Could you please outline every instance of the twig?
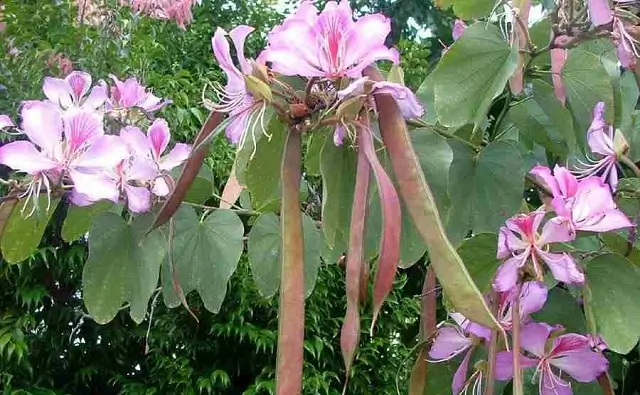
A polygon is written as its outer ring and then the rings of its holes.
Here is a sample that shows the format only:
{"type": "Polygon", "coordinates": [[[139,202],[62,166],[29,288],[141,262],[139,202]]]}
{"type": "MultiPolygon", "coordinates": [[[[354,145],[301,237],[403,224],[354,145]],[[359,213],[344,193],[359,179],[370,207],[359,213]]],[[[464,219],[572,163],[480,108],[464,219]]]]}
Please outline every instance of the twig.
{"type": "Polygon", "coordinates": [[[622,163],[626,166],[631,170],[632,170],[635,176],[640,178],[640,168],[628,157],[626,155],[622,155],[619,159],[621,163],[622,163]]]}

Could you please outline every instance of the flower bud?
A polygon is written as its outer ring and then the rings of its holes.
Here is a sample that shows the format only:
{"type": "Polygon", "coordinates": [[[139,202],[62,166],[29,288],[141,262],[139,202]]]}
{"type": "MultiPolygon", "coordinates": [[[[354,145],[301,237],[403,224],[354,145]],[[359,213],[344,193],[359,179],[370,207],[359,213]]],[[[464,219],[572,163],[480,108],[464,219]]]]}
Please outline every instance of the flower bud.
{"type": "Polygon", "coordinates": [[[269,85],[268,85],[257,77],[252,75],[245,75],[244,78],[246,86],[247,91],[251,93],[256,99],[264,101],[268,103],[272,102],[273,98],[269,85]]]}
{"type": "Polygon", "coordinates": [[[617,129],[614,134],[614,149],[617,156],[619,157],[626,154],[629,148],[629,145],[622,132],[618,129],[617,129]]]}

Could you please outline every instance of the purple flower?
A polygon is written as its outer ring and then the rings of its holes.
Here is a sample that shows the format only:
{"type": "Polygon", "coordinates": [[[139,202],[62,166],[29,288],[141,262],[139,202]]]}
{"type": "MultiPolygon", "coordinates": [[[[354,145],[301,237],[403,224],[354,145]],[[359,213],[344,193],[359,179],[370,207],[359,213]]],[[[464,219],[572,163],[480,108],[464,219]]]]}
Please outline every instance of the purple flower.
{"type": "MultiPolygon", "coordinates": [[[[562,376],[567,375],[580,382],[591,382],[608,369],[608,360],[600,353],[592,350],[587,337],[579,334],[565,334],[550,340],[551,333],[558,328],[542,323],[530,323],[522,329],[520,336],[521,346],[530,356],[520,355],[520,363],[523,368],[535,367],[539,383],[539,394],[544,395],[572,395],[571,383],[562,376]]],[[[513,357],[512,352],[502,352],[497,355],[495,377],[499,380],[509,380],[513,375],[513,357]]]]}
{"type": "Polygon", "coordinates": [[[306,77],[320,77],[335,78],[347,76],[354,78],[360,77],[363,69],[378,60],[389,60],[397,64],[399,60],[399,53],[394,49],[385,46],[385,40],[390,31],[390,20],[381,14],[365,15],[354,22],[348,0],[343,0],[338,3],[334,1],[328,1],[320,14],[311,1],[305,1],[300,4],[294,14],[290,16],[280,25],[275,27],[268,36],[268,46],[258,58],[263,62],[272,62],[272,70],[284,75],[298,75],[306,77]]]}
{"type": "Polygon", "coordinates": [[[489,340],[492,332],[487,328],[472,322],[467,319],[459,313],[451,313],[450,315],[457,323],[457,325],[450,325],[446,324],[440,327],[436,334],[429,353],[429,357],[433,363],[448,361],[466,352],[464,357],[454,376],[452,384],[452,394],[458,395],[467,385],[467,376],[470,359],[475,345],[482,339],[489,340]]]}
{"type": "Polygon", "coordinates": [[[464,21],[460,20],[461,19],[456,19],[454,23],[454,26],[452,30],[452,34],[454,41],[457,41],[462,35],[467,27],[467,26],[464,21]]]}
{"type": "Polygon", "coordinates": [[[246,77],[252,75],[254,66],[244,56],[244,45],[246,38],[255,28],[243,25],[234,28],[228,33],[221,28],[217,29],[212,40],[214,54],[220,66],[227,76],[227,85],[223,88],[217,86],[216,91],[218,98],[217,102],[211,106],[216,111],[228,113],[230,120],[225,132],[226,136],[230,142],[240,147],[244,146],[249,129],[253,134],[253,128],[260,124],[263,134],[267,134],[264,125],[264,117],[267,106],[265,100],[257,97],[249,90],[246,77]],[[226,37],[229,35],[235,47],[240,69],[235,66],[231,58],[230,47],[226,37]]]}
{"type": "Polygon", "coordinates": [[[516,285],[519,269],[523,267],[530,261],[538,280],[543,280],[543,271],[541,263],[545,262],[553,274],[555,278],[562,282],[580,284],[584,282],[584,275],[574,261],[572,257],[565,253],[553,253],[548,251],[548,245],[555,242],[567,242],[575,239],[575,233],[563,218],[554,218],[546,222],[539,234],[538,230],[546,213],[539,210],[528,214],[520,214],[510,218],[500,230],[499,237],[497,258],[506,260],[497,271],[493,284],[495,290],[501,292],[509,291],[516,285]]]}
{"type": "Polygon", "coordinates": [[[587,5],[589,13],[590,18],[594,26],[600,26],[605,25],[613,21],[613,13],[609,5],[609,0],[587,0],[587,5]]]}
{"type": "Polygon", "coordinates": [[[618,210],[611,194],[611,189],[598,177],[591,176],[578,181],[566,168],[555,166],[553,175],[548,167],[542,166],[537,166],[531,170],[531,174],[550,190],[553,196],[552,205],[557,215],[568,221],[574,231],[604,232],[634,226],[625,214],[618,210]]]}
{"type": "Polygon", "coordinates": [[[15,125],[11,119],[6,115],[0,115],[0,130],[7,128],[14,127],[15,127],[15,125]]]}
{"type": "Polygon", "coordinates": [[[603,181],[608,181],[612,190],[615,191],[618,183],[617,165],[619,156],[629,147],[621,133],[614,131],[613,126],[606,124],[604,118],[605,104],[602,102],[598,102],[593,111],[593,121],[587,133],[588,144],[592,152],[602,157],[598,160],[587,157],[587,162],[580,161],[580,166],[574,171],[581,179],[592,175],[599,175],[603,181]]]}
{"type": "Polygon", "coordinates": [[[58,105],[63,109],[68,109],[74,107],[82,107],[88,110],[94,110],[103,105],[107,97],[107,90],[105,82],[100,80],[99,84],[91,88],[92,80],[91,76],[85,72],[77,71],[73,71],[68,76],[63,79],[48,77],[44,79],[43,90],[48,100],[58,105]]]}
{"type": "MultiPolygon", "coordinates": [[[[548,291],[544,283],[531,281],[523,284],[518,300],[519,302],[519,319],[523,322],[527,320],[529,315],[541,310],[547,299],[548,291]]],[[[508,291],[499,293],[498,314],[500,324],[506,330],[511,330],[513,325],[513,304],[516,299],[517,288],[513,287],[508,291]]]]}
{"type": "Polygon", "coordinates": [[[83,173],[96,171],[114,166],[126,156],[126,148],[118,137],[104,135],[102,117],[95,113],[79,109],[72,109],[61,115],[60,110],[50,102],[31,101],[24,104],[21,113],[23,121],[22,130],[30,141],[16,141],[0,147],[0,162],[16,170],[32,175],[33,179],[26,194],[29,198],[36,197],[43,185],[49,190],[50,179],[58,184],[66,175],[72,180],[76,189],[92,189],[83,184],[83,173]]]}
{"type": "Polygon", "coordinates": [[[120,135],[127,144],[136,157],[152,161],[155,164],[157,175],[154,182],[153,191],[156,196],[164,196],[168,195],[171,189],[168,184],[169,178],[168,172],[174,168],[182,164],[189,156],[191,152],[191,148],[188,144],[179,143],[175,144],[174,148],[167,154],[163,155],[167,149],[170,138],[170,132],[167,122],[163,119],[156,119],[149,128],[146,135],[139,128],[132,126],[128,126],[121,131],[120,135]]]}
{"type": "Polygon", "coordinates": [[[137,107],[149,112],[154,112],[159,110],[170,103],[170,101],[164,100],[156,96],[151,92],[147,90],[146,86],[141,85],[135,77],[131,77],[124,81],[120,81],[116,76],[110,74],[110,78],[114,81],[114,85],[111,89],[111,96],[108,100],[107,105],[110,110],[117,109],[127,109],[137,107]]]}

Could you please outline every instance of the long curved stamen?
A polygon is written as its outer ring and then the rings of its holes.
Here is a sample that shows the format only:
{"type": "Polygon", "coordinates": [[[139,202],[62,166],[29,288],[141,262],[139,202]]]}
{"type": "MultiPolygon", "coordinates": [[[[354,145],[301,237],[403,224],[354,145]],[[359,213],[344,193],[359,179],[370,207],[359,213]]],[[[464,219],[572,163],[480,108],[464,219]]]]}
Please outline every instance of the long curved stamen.
{"type": "Polygon", "coordinates": [[[247,94],[245,91],[231,92],[225,89],[220,83],[215,83],[210,85],[211,86],[217,102],[209,102],[212,109],[219,112],[230,112],[238,108],[243,105],[245,98],[247,94]]]}
{"type": "MultiPolygon", "coordinates": [[[[257,141],[255,133],[255,129],[259,126],[262,133],[265,136],[270,140],[272,135],[268,133],[265,127],[264,122],[267,106],[265,102],[258,102],[244,110],[250,113],[249,118],[246,125],[246,129],[243,133],[238,144],[238,151],[242,150],[246,142],[248,136],[250,133],[253,146],[252,152],[250,156],[249,160],[253,159],[257,150],[257,141]],[[261,107],[256,108],[257,103],[261,107]]],[[[235,115],[237,116],[243,113],[235,115]]]]}

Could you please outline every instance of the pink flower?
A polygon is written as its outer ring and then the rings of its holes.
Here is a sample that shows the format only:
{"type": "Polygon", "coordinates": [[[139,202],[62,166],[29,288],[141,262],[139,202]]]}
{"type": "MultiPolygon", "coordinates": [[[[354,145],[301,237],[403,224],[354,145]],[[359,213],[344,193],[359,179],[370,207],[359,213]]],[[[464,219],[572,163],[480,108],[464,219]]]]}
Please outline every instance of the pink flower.
{"type": "Polygon", "coordinates": [[[15,125],[11,119],[6,115],[0,115],[0,130],[5,129],[3,128],[15,127],[15,125]]]}
{"type": "MultiPolygon", "coordinates": [[[[572,395],[571,383],[562,377],[563,373],[580,382],[587,383],[596,380],[598,376],[607,371],[608,367],[608,361],[601,353],[593,351],[590,347],[588,338],[578,334],[565,334],[550,340],[550,335],[556,328],[543,323],[530,323],[522,329],[520,335],[521,347],[532,356],[520,355],[520,363],[523,368],[535,367],[539,382],[539,391],[541,395],[572,395]]],[[[499,380],[509,380],[513,375],[512,352],[502,352],[497,355],[495,377],[499,380]]]]}
{"type": "Polygon", "coordinates": [[[153,18],[159,19],[172,20],[183,30],[190,24],[193,18],[191,8],[197,0],[121,0],[121,4],[128,4],[136,11],[144,12],[144,13],[153,18]]]}
{"type": "Polygon", "coordinates": [[[399,53],[394,49],[386,47],[384,43],[390,31],[390,20],[381,14],[366,15],[354,22],[348,0],[343,0],[339,3],[330,0],[318,16],[318,11],[311,1],[302,2],[294,14],[287,18],[283,23],[272,30],[268,37],[268,46],[259,57],[260,62],[272,62],[272,70],[284,75],[299,75],[305,77],[319,77],[336,78],[346,76],[354,78],[360,77],[363,69],[378,60],[389,60],[397,64],[399,60],[399,53]]]}
{"type": "Polygon", "coordinates": [[[260,125],[263,133],[267,134],[264,128],[264,117],[266,109],[266,102],[258,98],[248,89],[245,77],[253,74],[253,66],[244,56],[244,45],[246,38],[254,29],[253,27],[242,25],[233,29],[228,33],[220,28],[217,29],[212,40],[213,52],[220,66],[227,76],[227,85],[223,88],[217,87],[216,92],[219,101],[211,107],[216,111],[228,113],[230,120],[225,133],[230,142],[240,147],[244,146],[248,129],[253,133],[254,126],[260,125]],[[229,35],[235,47],[240,69],[235,66],[231,58],[230,47],[226,37],[229,35]]]}
{"type": "Polygon", "coordinates": [[[457,41],[462,35],[467,27],[467,26],[464,21],[460,20],[461,19],[456,19],[454,23],[454,26],[452,30],[452,34],[454,41],[457,41]]]}
{"type": "Polygon", "coordinates": [[[589,13],[590,18],[594,26],[600,26],[605,25],[612,22],[613,18],[613,13],[609,5],[609,0],[587,0],[587,5],[589,13]]]}
{"type": "Polygon", "coordinates": [[[111,96],[107,102],[108,109],[127,109],[135,107],[141,108],[147,112],[154,112],[159,110],[172,102],[164,100],[156,96],[151,92],[147,90],[146,86],[141,85],[135,77],[131,77],[124,81],[120,81],[116,76],[110,75],[115,85],[111,89],[111,96]]]}
{"type": "Polygon", "coordinates": [[[104,135],[102,119],[98,114],[80,109],[74,109],[66,112],[64,117],[53,103],[33,101],[25,103],[22,109],[23,132],[31,141],[16,141],[0,147],[0,162],[15,170],[27,173],[34,177],[26,193],[30,197],[36,197],[42,185],[49,189],[50,178],[58,184],[64,176],[70,177],[76,190],[91,189],[83,183],[82,173],[98,171],[115,165],[126,156],[126,148],[118,137],[104,135]]]}
{"type": "Polygon", "coordinates": [[[566,89],[563,82],[561,73],[568,56],[568,51],[563,48],[554,48],[550,50],[551,63],[552,81],[555,95],[562,105],[564,106],[566,102],[566,89]]]}
{"type": "Polygon", "coordinates": [[[106,84],[102,81],[91,89],[92,80],[91,76],[85,72],[77,71],[73,71],[68,76],[63,79],[48,77],[44,79],[43,90],[48,100],[58,105],[63,109],[68,109],[74,107],[81,107],[90,110],[94,110],[104,104],[107,96],[106,84]]]}
{"type": "MultiPolygon", "coordinates": [[[[547,299],[548,291],[544,283],[531,281],[523,283],[519,298],[519,316],[520,321],[525,321],[529,315],[541,310],[547,299]]],[[[513,288],[508,291],[499,293],[498,310],[499,321],[502,327],[506,330],[511,330],[513,323],[513,304],[516,299],[516,288],[513,288]]]]}
{"type": "Polygon", "coordinates": [[[637,46],[640,42],[634,38],[634,36],[628,32],[624,22],[619,18],[615,17],[613,24],[614,27],[613,32],[613,41],[617,48],[617,54],[622,66],[625,68],[635,68],[636,60],[640,55],[638,51],[637,46]]]}
{"type": "Polygon", "coordinates": [[[452,393],[456,395],[460,393],[467,385],[467,377],[468,367],[472,353],[476,343],[482,339],[489,340],[492,332],[489,329],[470,321],[460,314],[452,312],[451,316],[457,323],[457,325],[445,325],[440,327],[437,332],[429,353],[430,362],[436,363],[448,361],[459,355],[466,352],[464,357],[454,376],[452,384],[452,393]]]}
{"type": "Polygon", "coordinates": [[[602,232],[634,226],[625,214],[618,210],[611,194],[611,189],[598,177],[590,176],[579,181],[566,169],[556,165],[553,176],[547,166],[535,166],[530,173],[549,189],[553,196],[552,205],[558,216],[568,220],[574,231],[583,231],[602,232]]]}
{"type": "Polygon", "coordinates": [[[593,113],[593,120],[588,132],[587,139],[591,151],[602,157],[598,160],[587,157],[587,162],[580,161],[581,166],[574,171],[581,179],[593,175],[599,175],[603,181],[608,181],[612,190],[615,191],[618,183],[617,165],[619,156],[625,148],[629,148],[624,144],[620,143],[621,147],[616,147],[616,141],[620,140],[621,134],[615,131],[611,125],[607,125],[604,119],[605,104],[602,101],[596,104],[593,113]]]}
{"type": "Polygon", "coordinates": [[[555,278],[562,282],[580,284],[584,282],[584,275],[571,257],[565,253],[555,253],[549,252],[547,247],[550,243],[559,242],[567,242],[575,239],[575,233],[563,218],[555,218],[547,221],[543,227],[542,232],[538,234],[538,230],[545,215],[544,211],[535,211],[528,214],[520,214],[510,218],[500,230],[499,237],[497,258],[506,260],[498,270],[493,283],[493,287],[496,291],[503,292],[511,290],[516,284],[520,268],[524,267],[530,260],[538,280],[543,280],[543,271],[541,265],[541,261],[545,262],[553,274],[555,278]]]}
{"type": "Polygon", "coordinates": [[[145,136],[139,128],[132,126],[128,126],[121,131],[120,135],[127,144],[132,152],[138,157],[143,159],[150,160],[155,164],[157,176],[154,182],[153,193],[158,196],[164,196],[168,195],[171,189],[167,183],[168,172],[174,168],[182,164],[189,156],[191,152],[191,148],[188,144],[179,143],[167,154],[163,156],[168,146],[170,139],[170,132],[167,122],[163,119],[156,119],[149,128],[145,136]]]}

